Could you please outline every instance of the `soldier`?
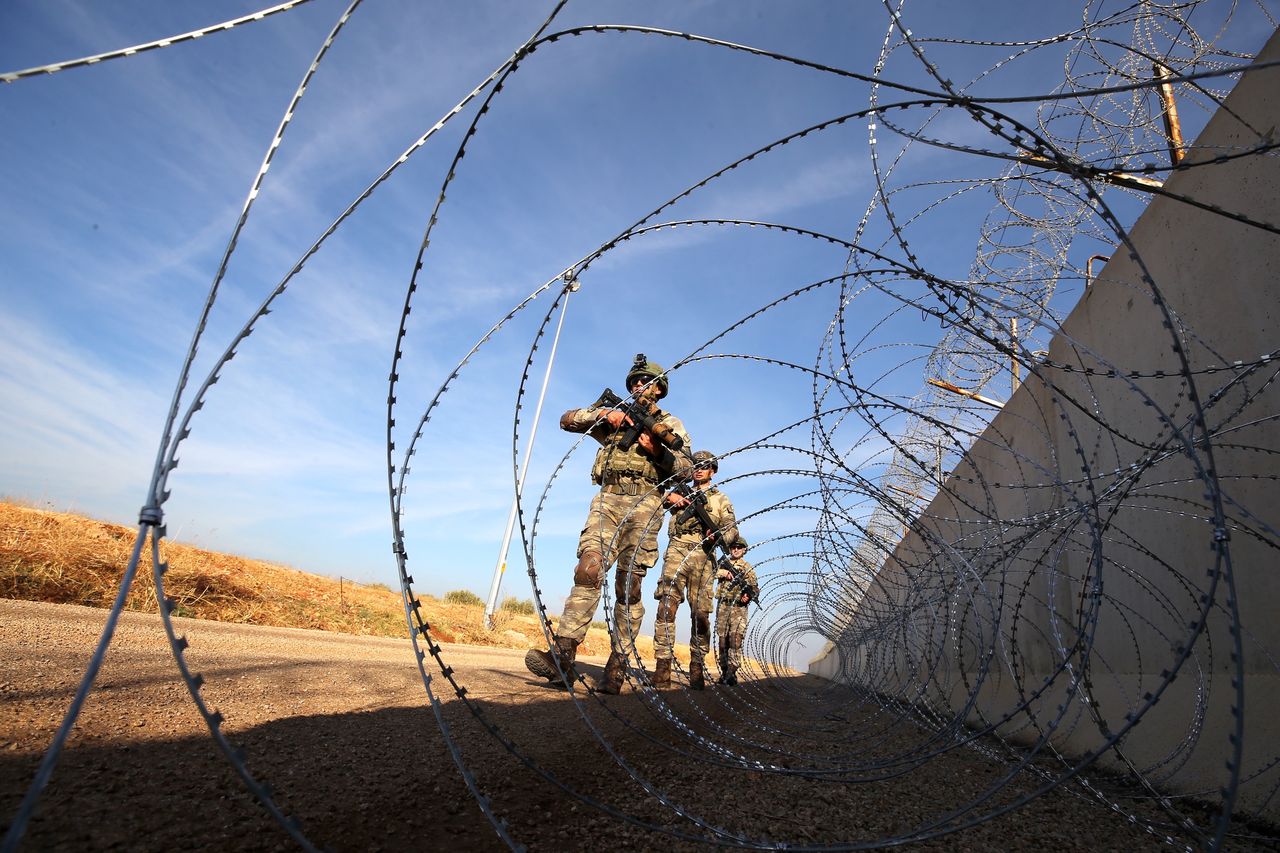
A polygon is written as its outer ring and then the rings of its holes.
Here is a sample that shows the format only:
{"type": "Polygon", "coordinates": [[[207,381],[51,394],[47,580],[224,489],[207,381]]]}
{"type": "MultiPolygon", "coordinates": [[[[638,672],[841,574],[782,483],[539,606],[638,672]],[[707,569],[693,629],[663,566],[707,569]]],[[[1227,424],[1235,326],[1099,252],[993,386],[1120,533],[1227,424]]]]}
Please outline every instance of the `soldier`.
{"type": "Polygon", "coordinates": [[[759,592],[757,577],[753,568],[744,558],[748,546],[746,541],[740,538],[731,545],[731,559],[722,562],[717,569],[718,587],[716,593],[718,604],[715,625],[719,651],[721,674],[716,682],[732,686],[737,684],[736,673],[741,664],[741,649],[747,626],[749,605],[752,600],[758,600],[759,592]]]}
{"type": "Polygon", "coordinates": [[[654,630],[656,663],[652,683],[658,688],[670,687],[674,637],[674,619],[680,603],[688,596],[692,624],[690,650],[689,687],[698,690],[704,689],[704,660],[709,649],[711,612],[713,604],[714,545],[717,539],[733,543],[738,537],[733,505],[711,482],[719,467],[715,455],[702,449],[694,454],[693,483],[700,494],[707,517],[715,526],[708,530],[692,508],[690,499],[676,491],[669,492],[665,499],[672,512],[668,528],[669,541],[664,557],[663,571],[654,595],[659,602],[654,630]]]}
{"type": "Polygon", "coordinates": [[[663,493],[659,485],[673,476],[687,480],[693,464],[689,454],[689,438],[680,420],[657,407],[657,401],[668,393],[668,379],[660,366],[638,354],[626,378],[627,389],[651,419],[651,428],[641,429],[633,443],[623,446],[636,426],[624,412],[598,404],[565,412],[560,421],[562,430],[588,433],[601,444],[590,475],[601,490],[593,499],[579,540],[573,586],[554,636],[555,652],[530,648],[524,662],[532,673],[558,683],[561,677],[556,658],[572,682],[577,647],[586,634],[594,616],[607,570],[616,560],[615,591],[615,632],[600,691],[614,695],[621,691],[628,645],[633,642],[644,614],[641,592],[643,577],[657,559],[657,537],[662,515],[663,493]]]}

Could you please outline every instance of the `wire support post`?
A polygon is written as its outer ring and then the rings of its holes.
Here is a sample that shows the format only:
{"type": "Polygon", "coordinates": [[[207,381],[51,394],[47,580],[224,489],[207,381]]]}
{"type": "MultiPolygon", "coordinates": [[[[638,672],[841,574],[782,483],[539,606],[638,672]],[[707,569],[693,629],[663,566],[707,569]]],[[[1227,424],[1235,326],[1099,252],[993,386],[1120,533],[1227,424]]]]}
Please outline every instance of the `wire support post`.
{"type": "Polygon", "coordinates": [[[1002,409],[1005,403],[982,395],[974,391],[962,388],[946,381],[928,377],[927,383],[956,395],[972,399],[983,404],[996,409],[1002,409]]]}
{"type": "Polygon", "coordinates": [[[484,611],[484,623],[487,629],[493,631],[496,626],[495,619],[498,599],[507,564],[507,559],[525,481],[528,471],[547,390],[554,365],[559,342],[563,328],[570,294],[576,292],[580,287],[574,268],[570,267],[560,276],[564,282],[563,300],[556,330],[549,353],[540,393],[536,405],[525,453],[516,484],[515,492],[506,523],[484,611]]]}

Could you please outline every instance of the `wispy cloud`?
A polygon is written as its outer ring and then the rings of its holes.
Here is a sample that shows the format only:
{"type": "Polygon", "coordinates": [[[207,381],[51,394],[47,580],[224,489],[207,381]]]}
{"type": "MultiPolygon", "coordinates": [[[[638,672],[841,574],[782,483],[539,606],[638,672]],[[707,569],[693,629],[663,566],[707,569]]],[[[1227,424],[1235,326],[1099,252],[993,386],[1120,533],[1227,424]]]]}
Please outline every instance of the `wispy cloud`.
{"type": "Polygon", "coordinates": [[[23,495],[43,492],[42,478],[62,479],[56,491],[86,496],[99,512],[104,508],[96,501],[108,495],[116,496],[124,483],[141,499],[157,444],[166,398],[145,376],[121,374],[72,339],[39,325],[34,319],[0,313],[0,469],[6,489],[23,495]]]}
{"type": "Polygon", "coordinates": [[[855,157],[845,155],[807,161],[798,169],[778,175],[772,174],[766,185],[733,186],[711,189],[701,197],[705,206],[723,209],[728,217],[764,220],[798,211],[815,204],[865,195],[870,179],[867,163],[855,157]]]}
{"type": "MultiPolygon", "coordinates": [[[[866,164],[851,156],[843,155],[807,161],[795,170],[770,170],[757,176],[736,172],[700,191],[663,214],[657,222],[706,218],[772,222],[805,226],[804,211],[816,205],[849,198],[860,198],[866,193],[869,181],[866,164]]],[[[711,242],[723,235],[723,227],[698,225],[667,228],[628,241],[621,246],[620,255],[665,253],[711,242]]],[[[611,256],[600,264],[605,269],[618,261],[611,256]]]]}

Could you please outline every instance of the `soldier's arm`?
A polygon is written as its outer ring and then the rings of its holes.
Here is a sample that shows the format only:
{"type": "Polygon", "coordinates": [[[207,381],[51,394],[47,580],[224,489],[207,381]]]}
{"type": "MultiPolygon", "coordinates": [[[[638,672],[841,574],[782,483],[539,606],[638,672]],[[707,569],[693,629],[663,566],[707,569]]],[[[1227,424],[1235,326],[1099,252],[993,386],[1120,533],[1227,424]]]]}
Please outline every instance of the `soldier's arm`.
{"type": "Polygon", "coordinates": [[[671,470],[672,474],[682,480],[688,480],[692,478],[694,463],[692,456],[692,443],[688,433],[680,419],[668,413],[663,420],[681,439],[683,443],[680,451],[671,451],[671,470]]]}
{"type": "Polygon", "coordinates": [[[737,570],[731,557],[725,556],[719,559],[716,564],[716,577],[720,580],[722,584],[737,576],[737,570]]]}
{"type": "Polygon", "coordinates": [[[718,519],[718,531],[721,541],[730,546],[739,539],[740,535],[737,526],[735,512],[732,504],[727,498],[723,498],[722,510],[718,519]]]}
{"type": "Polygon", "coordinates": [[[594,408],[570,409],[564,413],[560,420],[560,426],[562,430],[577,433],[588,433],[598,441],[603,441],[604,437],[613,432],[617,428],[613,423],[613,419],[621,420],[622,414],[614,410],[594,408]]]}
{"type": "Polygon", "coordinates": [[[586,432],[598,421],[603,413],[598,409],[583,408],[585,409],[570,409],[561,416],[560,425],[562,430],[578,433],[586,432]]]}
{"type": "Polygon", "coordinates": [[[685,507],[689,504],[689,500],[677,491],[673,490],[665,494],[665,501],[668,506],[678,509],[685,507]]]}

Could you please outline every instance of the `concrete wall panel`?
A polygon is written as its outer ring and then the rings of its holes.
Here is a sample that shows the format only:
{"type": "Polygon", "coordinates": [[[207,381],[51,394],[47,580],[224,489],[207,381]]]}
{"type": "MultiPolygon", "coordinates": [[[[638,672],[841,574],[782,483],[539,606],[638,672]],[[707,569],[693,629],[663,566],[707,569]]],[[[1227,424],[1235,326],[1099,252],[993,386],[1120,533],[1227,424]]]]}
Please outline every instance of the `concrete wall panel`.
{"type": "MultiPolygon", "coordinates": [[[[809,671],[956,713],[1014,740],[1033,743],[1042,738],[1069,755],[1086,755],[1126,732],[1102,763],[1132,767],[1168,791],[1216,796],[1226,784],[1237,705],[1233,632],[1239,625],[1245,674],[1243,808],[1280,818],[1279,716],[1280,603],[1280,359],[1266,359],[1280,347],[1280,235],[1239,222],[1231,213],[1280,224],[1280,161],[1275,152],[1219,161],[1222,155],[1247,149],[1280,127],[1280,67],[1246,75],[1191,149],[1190,162],[1208,164],[1171,175],[1166,191],[1218,211],[1157,195],[1076,307],[1052,342],[1048,360],[1014,394],[879,572],[850,625],[809,671]]],[[[1280,34],[1260,54],[1259,62],[1280,59],[1280,34]]]]}

